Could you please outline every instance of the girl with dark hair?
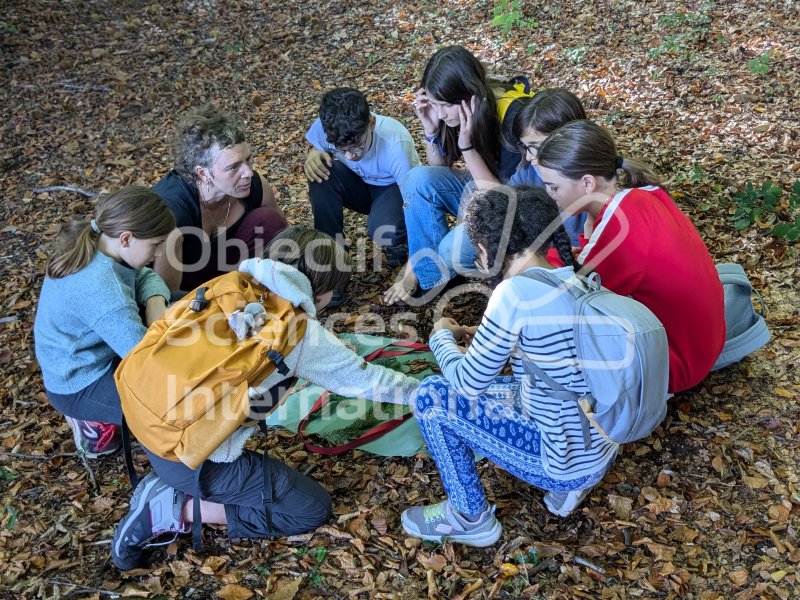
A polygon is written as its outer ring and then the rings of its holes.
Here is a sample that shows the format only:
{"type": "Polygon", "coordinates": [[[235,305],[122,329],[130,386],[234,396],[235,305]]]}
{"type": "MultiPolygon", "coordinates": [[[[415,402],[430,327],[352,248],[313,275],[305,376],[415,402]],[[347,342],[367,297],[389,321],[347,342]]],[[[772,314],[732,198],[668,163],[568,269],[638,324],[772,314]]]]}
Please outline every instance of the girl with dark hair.
{"type": "Polygon", "coordinates": [[[500,537],[503,529],[494,516],[495,507],[487,502],[474,459],[475,451],[515,476],[546,491],[544,505],[553,513],[564,517],[577,507],[610,466],[619,447],[591,427],[588,448],[584,442],[578,404],[562,402],[548,396],[545,382],[528,379],[521,359],[543,364],[553,378],[579,393],[589,392],[583,373],[575,361],[576,349],[571,322],[574,302],[572,296],[525,274],[541,269],[577,285],[569,238],[564,230],[558,209],[542,188],[520,187],[510,194],[496,189],[474,192],[464,214],[468,236],[479,252],[478,265],[500,282],[494,290],[478,328],[463,327],[452,319],[443,318],[435,324],[429,341],[443,374],[425,379],[418,390],[414,411],[430,452],[440,472],[448,499],[436,505],[406,509],[401,518],[406,533],[430,541],[450,540],[478,547],[493,545],[500,537]],[[554,268],[545,258],[546,249],[554,244],[566,267],[554,268]],[[473,338],[465,352],[456,343],[467,335],[473,338]],[[510,361],[513,376],[498,376],[510,361]]]}
{"type": "Polygon", "coordinates": [[[386,293],[383,300],[388,304],[403,301],[414,305],[414,293],[429,298],[438,293],[456,272],[436,250],[448,232],[447,214],[457,215],[466,187],[485,188],[507,180],[519,160],[519,153],[502,152],[500,112],[509,122],[514,111],[508,103],[520,95],[530,95],[526,84],[504,83],[488,78],[484,67],[474,55],[462,46],[441,47],[427,63],[415,101],[415,110],[425,132],[428,166],[413,168],[401,182],[411,259],[402,276],[386,293]],[[453,165],[459,159],[463,159],[467,170],[454,170],[453,165]],[[498,96],[502,104],[498,108],[498,96]]]}
{"type": "Polygon", "coordinates": [[[620,156],[614,141],[607,131],[590,121],[583,120],[570,123],[558,129],[542,142],[537,155],[538,169],[549,193],[563,211],[571,214],[588,213],[590,236],[579,257],[584,266],[600,274],[604,286],[620,295],[631,296],[649,308],[664,325],[668,337],[670,356],[670,392],[675,393],[693,387],[705,378],[720,355],[726,336],[723,289],[712,259],[696,228],[659,185],[660,179],[644,163],[620,156]]]}
{"type": "MultiPolygon", "coordinates": [[[[536,169],[536,158],[538,147],[547,136],[559,127],[572,121],[586,118],[586,114],[580,100],[573,94],[565,89],[552,88],[539,91],[531,98],[524,98],[517,101],[513,117],[508,116],[511,120],[511,141],[504,139],[504,146],[512,145],[519,152],[522,159],[517,169],[508,181],[508,185],[512,187],[523,185],[543,187],[542,181],[536,169]]],[[[449,232],[438,246],[438,253],[456,272],[474,274],[474,262],[477,255],[464,230],[464,224],[460,223],[449,232]]],[[[583,232],[587,214],[567,216],[563,223],[574,248],[579,245],[579,237],[583,232]]],[[[555,247],[548,250],[548,259],[552,264],[561,266],[555,247]]]]}
{"type": "Polygon", "coordinates": [[[92,458],[115,451],[120,445],[119,427],[122,417],[120,402],[113,376],[114,366],[142,339],[147,326],[163,313],[170,294],[162,279],[146,266],[160,255],[166,237],[175,227],[175,221],[170,211],[158,196],[144,187],[130,186],[102,198],[97,202],[95,218],[69,226],[62,232],[56,252],[47,266],[34,324],[35,352],[42,371],[47,396],[52,405],[66,417],[78,448],[92,458]]]}

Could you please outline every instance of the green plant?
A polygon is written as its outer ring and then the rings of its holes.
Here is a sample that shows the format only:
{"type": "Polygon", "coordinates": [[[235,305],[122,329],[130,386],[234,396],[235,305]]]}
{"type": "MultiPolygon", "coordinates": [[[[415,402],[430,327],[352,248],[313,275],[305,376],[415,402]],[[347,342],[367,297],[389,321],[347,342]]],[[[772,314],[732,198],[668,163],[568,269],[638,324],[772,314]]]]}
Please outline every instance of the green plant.
{"type": "Polygon", "coordinates": [[[653,59],[662,54],[672,54],[677,56],[682,60],[693,62],[697,56],[692,50],[693,45],[704,35],[708,32],[712,20],[708,13],[714,6],[714,2],[703,2],[697,11],[689,12],[677,12],[661,16],[658,20],[658,30],[680,30],[675,33],[666,34],[662,36],[658,45],[648,50],[646,54],[648,59],[653,59]]]}
{"type": "Polygon", "coordinates": [[[760,56],[748,61],[747,65],[752,74],[765,75],[769,72],[769,61],[770,57],[769,52],[766,52],[760,56]]]}
{"type": "Polygon", "coordinates": [[[5,511],[9,516],[6,526],[7,530],[12,530],[16,522],[18,516],[18,512],[12,505],[7,506],[5,511]]]}
{"type": "Polygon", "coordinates": [[[535,28],[539,25],[535,19],[528,19],[523,17],[521,9],[523,4],[522,0],[495,0],[496,5],[493,10],[492,25],[501,29],[503,35],[508,35],[513,28],[535,28]]]}
{"type": "Polygon", "coordinates": [[[563,51],[563,55],[573,64],[579,64],[583,62],[587,51],[585,45],[571,49],[568,48],[563,51]]]}
{"type": "Polygon", "coordinates": [[[790,219],[793,212],[795,217],[793,221],[778,223],[773,229],[772,234],[777,237],[782,237],[790,242],[794,242],[800,239],[800,209],[800,183],[800,179],[793,184],[791,192],[788,199],[788,205],[790,212],[790,219]]]}
{"type": "Polygon", "coordinates": [[[314,555],[315,562],[308,575],[309,578],[314,585],[321,585],[322,581],[317,569],[321,567],[327,556],[328,552],[327,548],[320,546],[316,548],[314,555]]]}
{"type": "Polygon", "coordinates": [[[18,478],[19,474],[5,467],[0,467],[0,480],[4,480],[11,481],[18,478]]]}
{"type": "Polygon", "coordinates": [[[758,221],[764,221],[765,214],[773,214],[783,190],[768,180],[759,188],[755,188],[751,182],[747,183],[744,190],[736,193],[734,197],[736,208],[733,216],[734,226],[738,231],[754,224],[758,221]]]}
{"type": "Polygon", "coordinates": [[[227,44],[223,45],[223,50],[228,53],[241,54],[244,48],[242,41],[238,41],[232,44],[227,44]]]}
{"type": "Polygon", "coordinates": [[[735,229],[741,230],[758,222],[770,224],[775,223],[772,232],[772,236],[784,238],[790,242],[796,242],[800,237],[800,180],[795,181],[788,196],[785,206],[778,203],[785,191],[768,180],[757,188],[749,181],[743,190],[735,194],[734,199],[736,208],[732,217],[735,229]],[[778,220],[782,215],[786,215],[785,220],[778,220]]]}

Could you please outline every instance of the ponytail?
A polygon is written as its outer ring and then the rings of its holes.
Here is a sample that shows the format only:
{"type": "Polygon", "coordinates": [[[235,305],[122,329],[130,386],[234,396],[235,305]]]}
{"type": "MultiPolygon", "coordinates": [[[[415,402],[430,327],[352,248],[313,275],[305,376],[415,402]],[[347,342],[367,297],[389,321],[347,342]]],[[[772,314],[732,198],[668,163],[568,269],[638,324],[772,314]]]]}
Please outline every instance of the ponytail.
{"type": "Polygon", "coordinates": [[[60,278],[81,270],[89,264],[96,252],[100,235],[92,229],[90,221],[69,224],[60,234],[56,251],[54,256],[46,266],[46,276],[53,278],[60,278]]]}
{"type": "Polygon", "coordinates": [[[626,188],[639,187],[650,185],[656,185],[664,187],[663,180],[646,164],[636,159],[623,159],[621,168],[620,181],[621,185],[626,188]]]}
{"type": "Polygon", "coordinates": [[[543,167],[553,169],[572,180],[577,180],[587,174],[611,180],[617,179],[619,169],[623,172],[621,183],[627,187],[639,187],[647,185],[662,185],[662,179],[642,162],[632,159],[623,159],[619,155],[614,140],[607,130],[588,120],[576,120],[568,123],[551,133],[541,144],[537,157],[538,164],[543,167]]]}
{"type": "Polygon", "coordinates": [[[571,241],[562,223],[556,230],[553,235],[552,240],[553,244],[557,251],[559,257],[566,267],[567,266],[572,267],[576,273],[580,270],[581,266],[575,259],[573,254],[571,241]]]}

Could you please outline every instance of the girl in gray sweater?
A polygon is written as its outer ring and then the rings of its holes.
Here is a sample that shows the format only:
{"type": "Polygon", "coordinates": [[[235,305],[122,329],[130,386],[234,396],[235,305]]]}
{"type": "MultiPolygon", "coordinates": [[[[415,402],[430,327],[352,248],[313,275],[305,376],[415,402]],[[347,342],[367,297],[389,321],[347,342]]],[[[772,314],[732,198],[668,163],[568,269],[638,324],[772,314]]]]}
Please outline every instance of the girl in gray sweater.
{"type": "Polygon", "coordinates": [[[66,417],[78,448],[92,458],[115,451],[120,445],[119,425],[122,420],[120,401],[113,377],[114,367],[142,338],[148,325],[165,311],[169,291],[159,276],[145,266],[160,254],[165,238],[176,227],[173,215],[158,196],[145,187],[129,186],[102,198],[97,203],[95,217],[89,221],[68,225],[62,231],[56,251],[47,266],[34,324],[35,353],[42,371],[46,393],[51,404],[66,417]]]}

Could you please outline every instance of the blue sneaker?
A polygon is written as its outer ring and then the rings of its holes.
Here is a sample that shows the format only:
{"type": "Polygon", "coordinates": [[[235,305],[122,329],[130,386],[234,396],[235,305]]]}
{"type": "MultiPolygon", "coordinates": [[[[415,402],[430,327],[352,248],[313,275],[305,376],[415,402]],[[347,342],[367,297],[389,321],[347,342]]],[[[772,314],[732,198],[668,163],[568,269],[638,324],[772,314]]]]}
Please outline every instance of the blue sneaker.
{"type": "Polygon", "coordinates": [[[111,553],[114,564],[122,571],[129,570],[138,566],[144,548],[169,544],[176,539],[179,534],[186,533],[190,530],[190,525],[183,523],[182,511],[186,495],[167,485],[152,471],[141,480],[134,492],[130,505],[130,511],[119,523],[115,531],[112,542],[111,553]],[[164,534],[170,534],[169,538],[161,542],[152,542],[164,534]]]}
{"type": "Polygon", "coordinates": [[[478,547],[486,547],[495,544],[502,535],[502,527],[495,517],[495,505],[490,505],[475,522],[471,522],[452,509],[449,499],[440,503],[428,506],[413,507],[404,511],[401,517],[402,526],[407,534],[429,541],[442,542],[449,540],[471,546],[478,547]]]}

